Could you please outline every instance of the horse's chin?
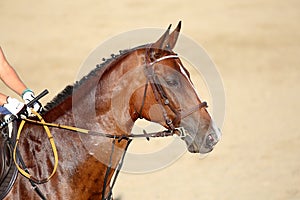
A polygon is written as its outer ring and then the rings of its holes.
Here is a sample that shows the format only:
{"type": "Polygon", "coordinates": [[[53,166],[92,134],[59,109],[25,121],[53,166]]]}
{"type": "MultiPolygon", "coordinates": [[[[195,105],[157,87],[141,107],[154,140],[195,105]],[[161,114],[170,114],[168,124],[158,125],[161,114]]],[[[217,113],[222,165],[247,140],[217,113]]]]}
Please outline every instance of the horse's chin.
{"type": "Polygon", "coordinates": [[[192,153],[200,153],[200,152],[199,148],[195,147],[196,146],[192,144],[190,145],[186,144],[189,146],[187,147],[189,152],[192,153]]]}
{"type": "Polygon", "coordinates": [[[193,143],[192,144],[188,145],[190,144],[187,144],[188,148],[188,151],[191,153],[196,153],[205,154],[209,153],[214,149],[212,148],[199,148],[197,144],[193,143]]]}

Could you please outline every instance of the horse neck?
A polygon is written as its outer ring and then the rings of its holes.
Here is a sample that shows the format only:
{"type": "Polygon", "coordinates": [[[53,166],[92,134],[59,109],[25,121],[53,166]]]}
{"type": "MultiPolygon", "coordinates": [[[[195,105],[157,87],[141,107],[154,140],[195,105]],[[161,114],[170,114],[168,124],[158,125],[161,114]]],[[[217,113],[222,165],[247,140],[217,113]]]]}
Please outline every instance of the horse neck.
{"type": "MultiPolygon", "coordinates": [[[[137,51],[121,57],[106,68],[98,71],[96,75],[87,80],[79,86],[66,98],[58,105],[49,111],[44,115],[44,119],[49,122],[78,127],[116,135],[119,134],[129,133],[134,123],[129,113],[129,99],[133,89],[130,85],[137,85],[145,82],[140,78],[141,69],[139,61],[137,57],[137,51]]],[[[97,193],[102,188],[103,180],[99,180],[99,176],[103,178],[108,164],[115,168],[120,159],[127,144],[127,141],[116,142],[114,150],[112,154],[112,139],[99,136],[82,135],[59,129],[52,129],[52,131],[59,154],[59,167],[57,171],[57,176],[60,179],[51,179],[52,183],[44,186],[60,191],[58,193],[64,194],[68,196],[77,195],[82,195],[83,199],[87,199],[87,195],[74,192],[76,188],[81,192],[81,188],[86,188],[88,182],[98,182],[89,189],[97,193]],[[65,184],[69,184],[70,188],[74,189],[73,193],[68,190],[56,188],[57,180],[65,184]],[[113,161],[108,161],[111,155],[113,155],[113,161]],[[86,173],[91,173],[93,176],[86,176],[86,173]],[[95,155],[100,153],[100,158],[95,155]]],[[[41,126],[29,126],[24,128],[26,133],[35,132],[37,138],[42,138],[43,131],[41,126]]],[[[35,145],[36,142],[31,140],[30,136],[26,135],[21,145],[29,144],[35,145]]],[[[51,153],[40,151],[41,155],[39,155],[41,160],[51,157],[51,153]]],[[[35,175],[43,169],[42,176],[48,173],[49,169],[39,168],[33,170],[35,175]]],[[[22,153],[26,159],[31,156],[29,151],[22,147],[22,153]]],[[[112,178],[113,169],[107,177],[112,178]]]]}
{"type": "Polygon", "coordinates": [[[99,129],[108,133],[117,135],[130,133],[135,119],[131,119],[129,100],[137,86],[145,83],[144,77],[139,75],[143,72],[142,62],[139,56],[139,51],[134,51],[122,56],[114,61],[96,76],[76,91],[73,96],[73,114],[75,114],[75,120],[81,125],[88,124],[95,129],[99,129]],[[88,95],[86,92],[88,87],[89,89],[88,95]],[[79,123],[83,122],[83,124],[79,123]]]}
{"type": "Polygon", "coordinates": [[[111,134],[122,134],[130,132],[135,119],[132,120],[129,111],[129,97],[138,86],[145,83],[145,77],[139,75],[143,73],[143,67],[141,67],[143,60],[141,51],[145,51],[142,49],[138,49],[129,52],[111,61],[108,65],[101,68],[86,76],[80,84],[74,86],[74,89],[70,92],[69,96],[62,101],[44,115],[45,119],[50,122],[63,121],[62,119],[67,118],[67,123],[71,123],[69,121],[70,117],[74,119],[75,126],[83,128],[87,128],[95,130],[101,130],[111,134]]]}
{"type": "MultiPolygon", "coordinates": [[[[70,96],[55,108],[45,115],[45,120],[59,124],[68,125],[113,135],[120,135],[130,133],[135,120],[131,118],[129,101],[132,94],[138,86],[139,87],[146,82],[145,77],[140,75],[143,74],[143,60],[140,55],[144,55],[138,50],[126,54],[113,61],[107,66],[98,70],[93,76],[87,76],[87,79],[79,85],[74,88],[70,96]]],[[[112,147],[110,139],[103,137],[97,137],[80,135],[81,139],[86,140],[84,145],[87,150],[94,152],[110,152],[112,147]],[[92,145],[97,143],[101,145],[92,145]]],[[[126,146],[127,142],[123,141],[123,142],[115,144],[119,147],[120,151],[116,157],[116,164],[123,153],[122,151],[126,146]]],[[[69,140],[69,138],[60,138],[63,140],[69,140]]],[[[105,157],[109,157],[109,155],[105,155],[105,157]]]]}

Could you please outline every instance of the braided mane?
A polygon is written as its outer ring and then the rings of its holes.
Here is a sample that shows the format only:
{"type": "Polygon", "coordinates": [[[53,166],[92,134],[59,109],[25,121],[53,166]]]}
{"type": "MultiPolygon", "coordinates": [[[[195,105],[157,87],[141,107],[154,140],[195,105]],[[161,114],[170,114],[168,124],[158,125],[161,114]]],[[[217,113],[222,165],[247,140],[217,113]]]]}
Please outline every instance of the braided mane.
{"type": "Polygon", "coordinates": [[[72,85],[68,85],[59,93],[49,102],[45,105],[43,110],[42,113],[43,114],[47,113],[50,110],[54,108],[65,100],[71,95],[72,95],[74,89],[78,88],[80,86],[85,82],[96,75],[99,70],[104,69],[110,66],[111,63],[121,57],[133,51],[146,46],[147,45],[143,45],[131,49],[121,50],[120,49],[119,54],[111,54],[111,57],[107,59],[103,58],[101,64],[97,64],[95,68],[85,76],[80,79],[82,80],[77,81],[72,85]]]}

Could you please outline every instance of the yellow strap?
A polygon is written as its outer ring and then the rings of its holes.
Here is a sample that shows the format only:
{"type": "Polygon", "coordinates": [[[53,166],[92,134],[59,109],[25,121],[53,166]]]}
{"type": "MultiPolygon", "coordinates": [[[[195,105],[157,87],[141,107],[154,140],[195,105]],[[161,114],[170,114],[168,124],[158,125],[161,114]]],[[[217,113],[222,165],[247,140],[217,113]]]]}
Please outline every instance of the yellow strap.
{"type": "Polygon", "coordinates": [[[54,159],[54,165],[53,170],[50,176],[47,178],[40,180],[37,179],[32,176],[19,166],[16,160],[16,152],[18,144],[20,137],[21,132],[24,126],[26,121],[30,121],[26,119],[24,119],[22,120],[19,127],[17,135],[16,142],[13,153],[13,158],[16,166],[19,172],[24,176],[29,179],[38,184],[41,184],[47,182],[52,178],[55,173],[57,169],[58,163],[58,155],[54,140],[52,135],[44,120],[41,116],[41,115],[36,112],[37,111],[32,110],[32,113],[35,114],[43,125],[45,132],[46,132],[53,151],[54,159]]]}
{"type": "Polygon", "coordinates": [[[28,119],[24,119],[25,121],[30,122],[32,123],[41,125],[46,126],[60,128],[72,131],[74,131],[87,134],[91,131],[90,130],[79,128],[71,126],[64,125],[52,123],[48,123],[44,121],[39,121],[28,119]]]}

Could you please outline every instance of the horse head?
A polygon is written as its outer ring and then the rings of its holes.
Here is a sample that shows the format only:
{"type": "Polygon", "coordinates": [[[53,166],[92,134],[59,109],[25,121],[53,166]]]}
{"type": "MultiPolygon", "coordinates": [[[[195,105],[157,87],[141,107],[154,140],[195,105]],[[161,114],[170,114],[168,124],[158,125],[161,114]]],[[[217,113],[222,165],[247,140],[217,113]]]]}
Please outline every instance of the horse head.
{"type": "Polygon", "coordinates": [[[173,50],[177,41],[181,26],[180,22],[174,31],[170,33],[170,25],[167,30],[156,42],[149,45],[144,52],[144,72],[146,84],[135,91],[130,100],[132,114],[132,118],[143,118],[150,121],[158,123],[170,130],[174,130],[180,127],[184,128],[186,135],[183,139],[186,143],[190,152],[195,153],[209,153],[220,139],[221,132],[216,126],[213,120],[206,109],[206,103],[201,101],[192,83],[189,72],[183,65],[178,55],[173,50]]]}

